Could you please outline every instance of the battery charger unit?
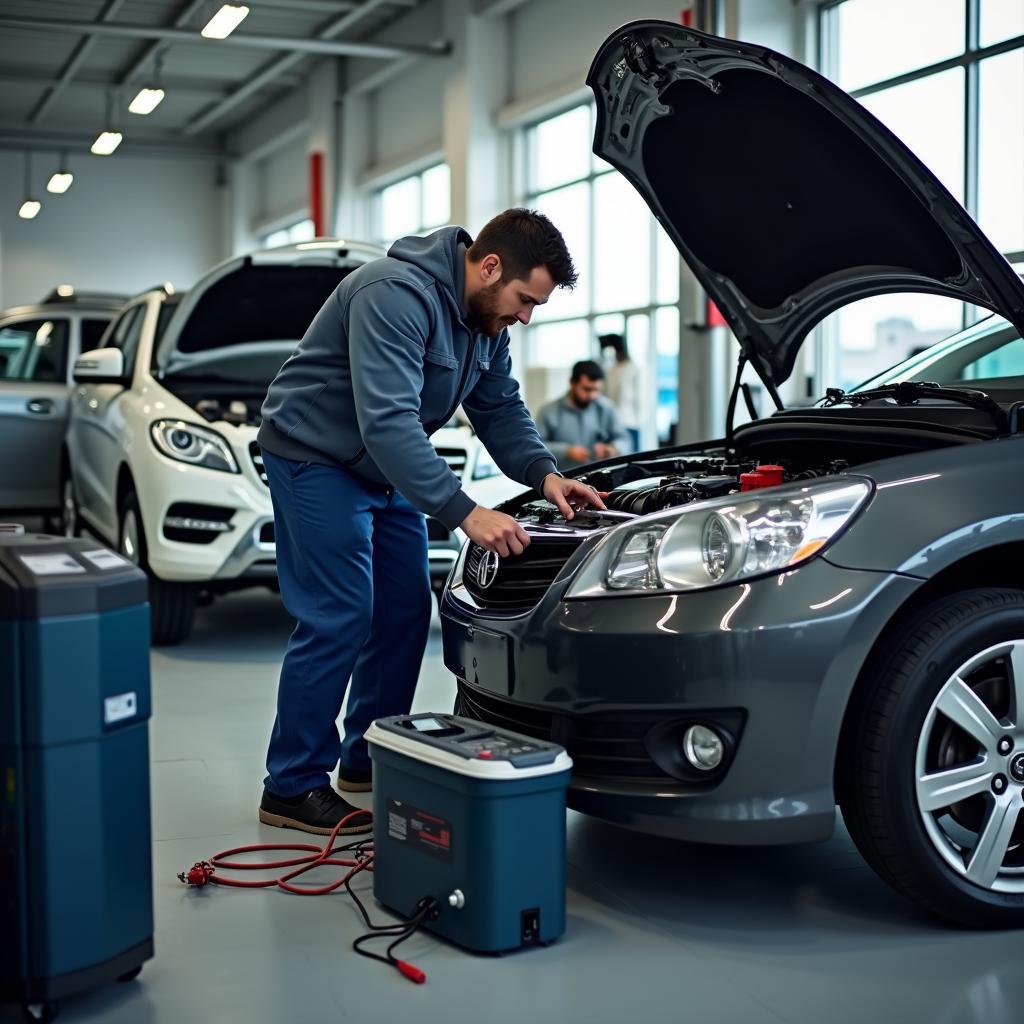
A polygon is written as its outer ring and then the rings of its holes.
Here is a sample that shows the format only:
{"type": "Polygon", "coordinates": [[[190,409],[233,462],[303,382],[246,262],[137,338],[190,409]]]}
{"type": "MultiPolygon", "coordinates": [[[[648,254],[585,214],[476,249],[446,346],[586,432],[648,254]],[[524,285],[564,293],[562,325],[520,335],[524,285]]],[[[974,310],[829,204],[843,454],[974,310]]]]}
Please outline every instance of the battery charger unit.
{"type": "Polygon", "coordinates": [[[381,904],[404,917],[414,917],[422,899],[432,897],[437,903],[437,918],[424,920],[423,928],[474,952],[500,953],[553,942],[565,931],[566,846],[566,795],[572,762],[562,746],[452,715],[427,713],[378,719],[366,733],[374,766],[374,896],[381,904]]]}

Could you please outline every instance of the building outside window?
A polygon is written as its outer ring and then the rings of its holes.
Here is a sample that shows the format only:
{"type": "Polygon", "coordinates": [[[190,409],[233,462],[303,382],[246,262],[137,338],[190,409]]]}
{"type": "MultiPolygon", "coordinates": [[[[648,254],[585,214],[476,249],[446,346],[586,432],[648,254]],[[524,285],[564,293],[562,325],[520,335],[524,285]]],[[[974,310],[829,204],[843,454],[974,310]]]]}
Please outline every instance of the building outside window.
{"type": "MultiPolygon", "coordinates": [[[[1019,0],[930,0],[925,13],[919,0],[842,0],[820,6],[821,70],[886,124],[936,175],[1011,262],[1024,261],[1024,56],[1024,4],[1019,0]]],[[[947,298],[903,293],[874,297],[849,305],[822,322],[809,362],[818,369],[812,390],[820,394],[827,385],[848,388],[987,313],[947,298]]]]}
{"type": "Polygon", "coordinates": [[[644,447],[668,436],[678,416],[679,295],[680,263],[679,253],[630,182],[591,152],[594,133],[594,105],[583,104],[525,128],[519,141],[519,202],[546,214],[563,234],[580,275],[574,292],[555,291],[549,304],[536,310],[516,362],[526,364],[526,399],[532,409],[565,390],[569,369],[576,360],[599,357],[597,337],[610,332],[625,335],[630,355],[646,377],[646,393],[657,398],[648,405],[647,422],[641,425],[644,447]]]}
{"type": "Polygon", "coordinates": [[[371,210],[374,235],[379,243],[388,246],[401,237],[428,233],[447,224],[450,218],[450,170],[447,164],[439,163],[420,172],[401,179],[375,192],[372,198],[371,210]]]}
{"type": "Polygon", "coordinates": [[[312,219],[304,218],[293,223],[274,230],[268,233],[260,238],[261,247],[268,248],[308,241],[315,237],[315,226],[312,219]]]}

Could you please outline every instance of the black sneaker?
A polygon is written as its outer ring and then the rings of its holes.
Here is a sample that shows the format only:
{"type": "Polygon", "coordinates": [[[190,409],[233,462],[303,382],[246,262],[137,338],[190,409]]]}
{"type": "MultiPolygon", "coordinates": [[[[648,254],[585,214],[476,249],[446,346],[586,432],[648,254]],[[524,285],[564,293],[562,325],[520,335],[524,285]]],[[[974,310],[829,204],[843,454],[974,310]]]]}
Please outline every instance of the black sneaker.
{"type": "Polygon", "coordinates": [[[337,788],[344,792],[368,792],[372,790],[372,770],[357,770],[349,769],[339,765],[337,780],[337,788]]]}
{"type": "Polygon", "coordinates": [[[304,795],[288,798],[278,796],[265,788],[259,810],[259,820],[265,824],[323,835],[330,835],[338,823],[349,814],[358,813],[339,833],[345,835],[372,832],[372,819],[370,812],[354,807],[342,798],[328,785],[317,788],[304,795]]]}

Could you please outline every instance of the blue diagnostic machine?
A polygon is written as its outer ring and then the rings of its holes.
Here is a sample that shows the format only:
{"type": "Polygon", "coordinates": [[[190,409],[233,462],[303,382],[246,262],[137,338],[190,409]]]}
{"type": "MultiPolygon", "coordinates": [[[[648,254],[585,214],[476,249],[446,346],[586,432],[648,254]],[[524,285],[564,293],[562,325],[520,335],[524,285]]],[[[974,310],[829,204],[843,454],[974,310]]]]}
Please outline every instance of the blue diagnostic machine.
{"type": "Polygon", "coordinates": [[[555,941],[565,930],[566,844],[566,794],[572,763],[562,746],[447,714],[418,714],[380,719],[366,732],[374,765],[374,898],[402,916],[413,917],[420,900],[431,896],[438,904],[437,918],[424,920],[424,927],[470,951],[498,953],[555,941]]]}

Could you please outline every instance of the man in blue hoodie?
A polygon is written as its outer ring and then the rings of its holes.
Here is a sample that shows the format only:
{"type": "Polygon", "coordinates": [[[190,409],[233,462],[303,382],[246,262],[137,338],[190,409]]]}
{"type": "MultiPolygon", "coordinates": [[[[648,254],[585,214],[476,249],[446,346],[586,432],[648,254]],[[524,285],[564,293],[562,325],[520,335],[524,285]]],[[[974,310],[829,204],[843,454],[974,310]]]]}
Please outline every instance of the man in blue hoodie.
{"type": "MultiPolygon", "coordinates": [[[[524,405],[511,372],[507,326],[527,322],[556,287],[572,288],[577,276],[562,236],[545,216],[517,208],[496,216],[474,240],[458,226],[396,241],[386,257],[354,270],[333,292],[269,388],[258,437],[273,498],[279,580],[284,604],[297,621],[284,659],[259,817],[262,822],[326,835],[355,809],[330,787],[330,771],[338,763],[338,787],[348,792],[371,789],[370,762],[364,732],[375,718],[409,711],[425,648],[431,607],[424,512],[504,558],[520,555],[531,539],[512,517],[475,505],[428,439],[461,405],[504,474],[532,487],[572,518],[574,505],[604,506],[595,490],[560,476],[524,405]],[[335,725],[350,677],[351,685],[343,742],[335,725]]],[[[349,821],[343,832],[369,831],[366,814],[349,821]]]]}

